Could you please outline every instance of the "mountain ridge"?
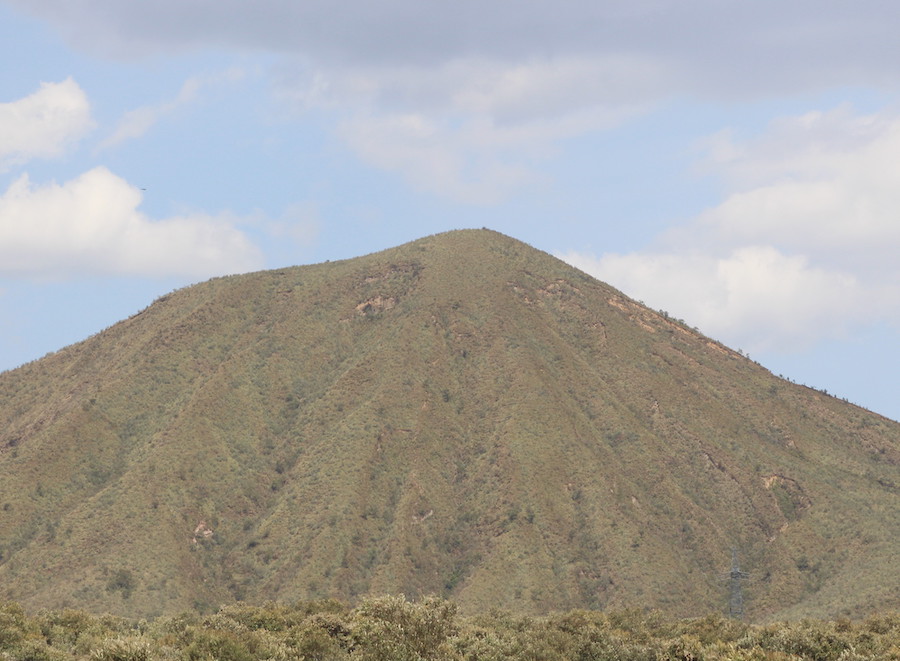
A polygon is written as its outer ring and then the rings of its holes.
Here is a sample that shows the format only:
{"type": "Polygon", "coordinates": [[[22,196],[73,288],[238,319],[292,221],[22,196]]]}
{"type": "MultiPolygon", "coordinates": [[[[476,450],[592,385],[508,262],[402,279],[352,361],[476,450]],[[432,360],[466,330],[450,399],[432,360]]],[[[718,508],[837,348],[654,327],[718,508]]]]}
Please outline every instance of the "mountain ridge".
{"type": "Polygon", "coordinates": [[[784,381],[730,349],[544,253],[492,231],[462,229],[349,260],[218,278],[171,293],[94,337],[0,376],[0,516],[0,596],[43,607],[77,606],[143,616],[243,599],[254,601],[334,596],[351,600],[372,592],[449,595],[468,610],[510,607],[536,613],[575,607],[658,607],[676,614],[697,614],[727,604],[726,573],[733,545],[750,571],[746,607],[752,617],[854,614],[897,604],[898,580],[890,561],[897,550],[900,425],[847,403],[784,381]]]}

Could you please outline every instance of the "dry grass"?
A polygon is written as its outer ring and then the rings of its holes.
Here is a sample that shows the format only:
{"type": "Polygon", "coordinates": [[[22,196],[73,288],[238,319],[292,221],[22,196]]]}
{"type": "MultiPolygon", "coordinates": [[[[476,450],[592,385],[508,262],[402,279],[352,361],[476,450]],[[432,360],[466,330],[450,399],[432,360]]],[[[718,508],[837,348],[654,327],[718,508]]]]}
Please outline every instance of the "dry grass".
{"type": "Polygon", "coordinates": [[[338,598],[353,601],[368,593],[438,594],[454,598],[465,613],[501,607],[535,613],[576,608],[654,607],[681,616],[698,615],[727,606],[726,572],[734,546],[751,577],[746,586],[746,609],[751,618],[856,615],[898,604],[900,425],[812,390],[780,380],[748,359],[537,250],[493,232],[460,230],[357,259],[212,280],[165,296],[141,313],[77,345],[0,376],[0,595],[36,607],[73,607],[139,616],[209,608],[235,600],[338,598]]]}

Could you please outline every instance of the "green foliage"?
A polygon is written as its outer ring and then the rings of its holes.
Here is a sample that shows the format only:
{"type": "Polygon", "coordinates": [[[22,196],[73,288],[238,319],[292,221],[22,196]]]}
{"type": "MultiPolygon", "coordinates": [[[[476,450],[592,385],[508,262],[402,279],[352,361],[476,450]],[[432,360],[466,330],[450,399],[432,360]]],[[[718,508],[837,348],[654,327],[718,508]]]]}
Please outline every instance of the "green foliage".
{"type": "Polygon", "coordinates": [[[150,641],[141,637],[130,637],[128,638],[116,638],[105,640],[90,653],[90,661],[150,661],[153,657],[151,653],[152,646],[150,641]]]}
{"type": "Polygon", "coordinates": [[[431,597],[416,605],[401,597],[386,596],[366,599],[355,611],[358,623],[354,629],[354,638],[360,650],[359,657],[365,661],[414,661],[447,659],[449,651],[444,643],[455,631],[456,604],[431,597]]]}
{"type": "Polygon", "coordinates": [[[190,642],[184,650],[184,658],[188,661],[252,661],[257,657],[252,653],[248,644],[248,637],[232,631],[205,628],[193,632],[190,642]]]}
{"type": "Polygon", "coordinates": [[[7,647],[17,643],[25,637],[27,621],[24,609],[19,604],[11,603],[0,604],[0,648],[7,647]]]}
{"type": "Polygon", "coordinates": [[[573,610],[544,617],[525,616],[496,611],[476,616],[460,616],[455,603],[430,597],[415,603],[400,596],[369,597],[353,610],[335,601],[229,606],[208,617],[188,613],[138,622],[89,615],[79,611],[45,611],[30,617],[16,604],[0,604],[3,637],[0,641],[0,658],[4,661],[176,661],[355,661],[630,661],[900,661],[900,613],[883,613],[864,620],[808,620],[752,626],[715,615],[682,620],[668,619],[658,612],[573,610]]]}
{"type": "Polygon", "coordinates": [[[287,632],[284,642],[285,646],[304,659],[319,661],[341,661],[349,658],[349,649],[352,645],[350,632],[345,621],[336,617],[318,616],[293,628],[287,632]]]}

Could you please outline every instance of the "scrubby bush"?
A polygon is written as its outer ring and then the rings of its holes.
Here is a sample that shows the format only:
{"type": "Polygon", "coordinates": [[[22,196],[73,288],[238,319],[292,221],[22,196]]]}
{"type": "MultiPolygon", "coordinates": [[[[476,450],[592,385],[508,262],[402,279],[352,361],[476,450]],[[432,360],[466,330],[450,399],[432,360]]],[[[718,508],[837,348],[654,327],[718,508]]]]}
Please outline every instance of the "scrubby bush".
{"type": "Polygon", "coordinates": [[[387,596],[367,599],[354,611],[355,625],[353,631],[359,658],[369,661],[416,661],[449,658],[448,648],[445,644],[447,640],[456,630],[455,619],[457,608],[453,603],[435,598],[428,598],[417,604],[408,601],[402,596],[387,596]]]}
{"type": "Polygon", "coordinates": [[[349,650],[351,647],[349,630],[334,626],[322,626],[323,621],[318,616],[288,631],[284,639],[284,645],[298,657],[312,661],[344,661],[350,658],[349,650]]]}
{"type": "Polygon", "coordinates": [[[605,612],[578,610],[541,617],[498,612],[459,617],[455,604],[434,597],[413,603],[400,596],[370,597],[354,609],[333,600],[257,606],[235,603],[205,617],[191,613],[136,622],[110,616],[97,617],[77,610],[44,611],[30,617],[18,604],[0,604],[0,661],[294,661],[610,661],[872,661],[900,661],[900,614],[879,614],[860,622],[807,620],[754,626],[717,616],[672,621],[658,613],[636,610],[605,612]]]}
{"type": "Polygon", "coordinates": [[[152,659],[151,651],[152,647],[150,641],[142,637],[116,638],[105,640],[97,647],[90,652],[90,661],[148,661],[152,659]]]}
{"type": "Polygon", "coordinates": [[[247,636],[232,632],[203,627],[193,632],[190,641],[184,650],[183,657],[186,661],[253,661],[258,658],[251,652],[247,636]]]}
{"type": "Polygon", "coordinates": [[[13,603],[0,604],[0,649],[6,649],[20,641],[25,636],[26,622],[26,617],[24,609],[17,604],[13,603]]]}

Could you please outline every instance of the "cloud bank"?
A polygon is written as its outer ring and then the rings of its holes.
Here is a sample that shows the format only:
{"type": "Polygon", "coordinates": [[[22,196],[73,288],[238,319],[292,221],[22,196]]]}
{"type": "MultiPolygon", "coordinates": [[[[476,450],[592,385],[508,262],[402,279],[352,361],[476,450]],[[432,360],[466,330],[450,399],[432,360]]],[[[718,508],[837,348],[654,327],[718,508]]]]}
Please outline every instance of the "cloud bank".
{"type": "MultiPolygon", "coordinates": [[[[17,177],[0,197],[0,274],[39,277],[61,277],[85,274],[206,277],[261,268],[263,262],[261,252],[236,225],[234,217],[197,214],[152,220],[138,210],[142,192],[105,168],[98,166],[63,184],[35,185],[26,173],[17,177]]],[[[25,98],[0,105],[0,171],[35,159],[58,157],[93,127],[87,95],[71,77],[60,83],[43,83],[38,91],[25,98]]],[[[188,81],[174,103],[151,110],[148,123],[129,117],[107,141],[107,146],[141,133],[163,113],[193,97],[199,82],[188,81]]]]}
{"type": "Polygon", "coordinates": [[[61,83],[42,83],[38,91],[22,99],[0,104],[0,172],[35,158],[53,158],[61,155],[88,132],[93,126],[90,114],[90,106],[86,94],[70,77],[61,83]]]}
{"type": "Polygon", "coordinates": [[[534,185],[540,179],[535,166],[553,150],[559,140],[614,127],[647,109],[646,95],[638,95],[635,101],[625,90],[634,76],[622,76],[619,67],[647,68],[637,61],[595,61],[579,57],[513,63],[502,63],[466,58],[431,67],[414,63],[399,67],[362,65],[350,68],[315,68],[295,61],[281,66],[276,77],[276,93],[280,101],[299,112],[324,108],[338,118],[337,135],[367,164],[400,174],[413,188],[470,204],[497,204],[522,187],[534,185]]]}
{"type": "Polygon", "coordinates": [[[733,3],[704,0],[563,0],[525,0],[514,4],[492,1],[391,0],[374,4],[368,0],[347,0],[338,7],[324,0],[297,1],[263,0],[250,4],[237,0],[161,0],[151,3],[124,3],[113,0],[84,0],[76,5],[66,0],[11,0],[13,4],[54,24],[74,43],[84,49],[124,58],[183,49],[226,48],[303,55],[324,66],[356,67],[362,64],[401,67],[413,61],[432,68],[463,57],[499,62],[521,62],[537,57],[634,55],[663,64],[673,77],[667,91],[678,89],[717,95],[743,95],[764,89],[781,91],[844,83],[855,78],[858,84],[884,83],[893,77],[900,65],[900,46],[894,36],[900,23],[900,10],[879,0],[863,0],[850,4],[839,0],[733,3]]]}
{"type": "Polygon", "coordinates": [[[657,308],[663,308],[727,342],[752,350],[787,351],[806,346],[823,337],[840,337],[852,329],[881,321],[900,323],[900,261],[896,258],[900,237],[900,171],[892,165],[900,160],[900,114],[856,115],[845,107],[776,120],[763,135],[741,143],[725,134],[709,141],[708,164],[721,172],[730,191],[723,202],[663,236],[648,251],[598,256],[572,251],[562,258],[657,308]]]}
{"type": "Polygon", "coordinates": [[[140,191],[106,169],[99,166],[66,183],[34,186],[25,174],[15,180],[0,198],[0,274],[51,277],[90,274],[111,274],[145,276],[179,275],[199,278],[262,268],[262,257],[259,251],[235,225],[234,219],[199,214],[152,220],[137,210],[141,200],[140,191]]]}
{"type": "MultiPolygon", "coordinates": [[[[467,0],[449,3],[432,0],[349,0],[338,7],[323,0],[299,2],[221,0],[162,0],[152,3],[124,3],[113,0],[7,0],[56,26],[76,47],[108,57],[126,59],[202,49],[276,53],[277,95],[296,109],[325,108],[336,113],[338,134],[365,163],[398,173],[416,188],[468,203],[492,203],[534,182],[534,156],[547,153],[556,140],[610,127],[676,96],[730,102],[851,85],[874,85],[895,89],[900,78],[900,10],[877,0],[861,0],[851,5],[840,0],[736,3],[705,0],[527,0],[515,3],[467,0]]],[[[142,132],[164,108],[147,108],[128,116],[111,142],[142,132]]]]}

